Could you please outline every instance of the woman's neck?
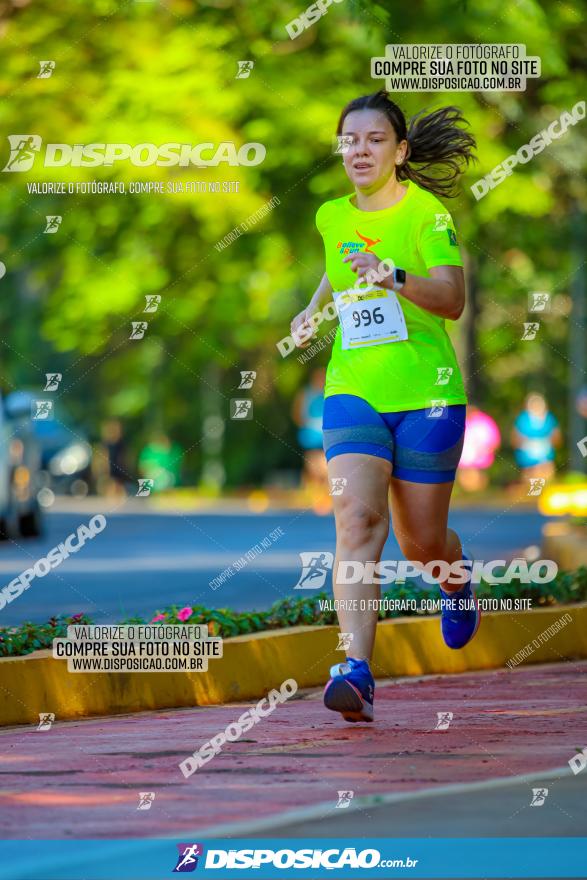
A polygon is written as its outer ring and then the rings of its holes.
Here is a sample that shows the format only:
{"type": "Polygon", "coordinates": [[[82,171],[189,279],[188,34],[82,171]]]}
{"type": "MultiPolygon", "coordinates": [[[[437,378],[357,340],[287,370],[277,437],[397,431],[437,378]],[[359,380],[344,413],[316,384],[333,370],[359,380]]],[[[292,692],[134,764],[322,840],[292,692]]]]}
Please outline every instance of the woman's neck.
{"type": "Polygon", "coordinates": [[[374,211],[383,210],[392,206],[403,198],[407,192],[407,186],[400,184],[394,176],[384,186],[373,192],[369,193],[356,190],[352,201],[359,210],[368,211],[374,211]]]}

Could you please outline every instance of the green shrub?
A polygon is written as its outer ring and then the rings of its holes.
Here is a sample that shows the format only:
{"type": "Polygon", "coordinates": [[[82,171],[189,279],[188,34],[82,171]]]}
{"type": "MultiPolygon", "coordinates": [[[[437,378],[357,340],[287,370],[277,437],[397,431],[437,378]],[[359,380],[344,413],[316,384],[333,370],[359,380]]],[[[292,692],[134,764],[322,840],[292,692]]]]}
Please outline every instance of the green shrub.
{"type": "Polygon", "coordinates": [[[37,650],[51,648],[53,639],[59,637],[67,637],[67,625],[86,625],[92,622],[86,614],[77,614],[70,617],[65,616],[53,617],[45,624],[37,624],[28,622],[16,627],[0,628],[0,656],[17,656],[33,652],[37,650]]]}
{"type": "MultiPolygon", "coordinates": [[[[312,596],[290,597],[277,601],[268,610],[238,612],[223,608],[209,609],[200,605],[182,607],[173,604],[158,612],[149,621],[137,616],[123,620],[122,624],[144,624],[162,622],[170,624],[206,624],[211,635],[228,637],[301,625],[331,625],[337,622],[336,611],[327,609],[322,611],[320,603],[332,597],[324,591],[312,596]]],[[[482,582],[477,588],[477,595],[481,598],[492,597],[498,599],[520,598],[531,600],[533,608],[587,601],[587,567],[582,566],[573,572],[559,572],[554,580],[547,584],[525,584],[516,579],[506,584],[493,584],[482,582]]],[[[85,614],[79,614],[72,617],[55,617],[45,624],[25,623],[18,627],[0,628],[0,656],[16,656],[51,647],[54,637],[65,637],[67,626],[73,624],[88,624],[92,622],[85,614]]],[[[420,600],[430,598],[431,592],[410,580],[403,585],[396,585],[382,593],[382,598],[398,600],[420,600]]],[[[421,615],[426,612],[380,609],[379,619],[421,615]]]]}

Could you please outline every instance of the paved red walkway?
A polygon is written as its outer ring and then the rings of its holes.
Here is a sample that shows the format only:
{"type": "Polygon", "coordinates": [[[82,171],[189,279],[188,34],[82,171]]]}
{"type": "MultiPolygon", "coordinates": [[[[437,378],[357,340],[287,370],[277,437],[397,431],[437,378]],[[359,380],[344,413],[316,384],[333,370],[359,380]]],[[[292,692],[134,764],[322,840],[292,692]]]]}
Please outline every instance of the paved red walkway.
{"type": "Polygon", "coordinates": [[[240,715],[249,704],[148,713],[55,724],[49,732],[23,727],[0,730],[1,760],[0,832],[5,838],[80,838],[178,835],[223,824],[263,818],[322,803],[336,803],[338,790],[353,790],[356,797],[531,773],[566,766],[569,758],[587,744],[587,663],[567,663],[484,673],[391,682],[377,685],[375,725],[350,726],[322,707],[320,691],[310,691],[283,705],[186,781],[177,764],[240,715]],[[454,716],[448,731],[435,730],[438,712],[452,712],[454,716]],[[156,792],[150,810],[137,810],[140,792],[156,792]]]}

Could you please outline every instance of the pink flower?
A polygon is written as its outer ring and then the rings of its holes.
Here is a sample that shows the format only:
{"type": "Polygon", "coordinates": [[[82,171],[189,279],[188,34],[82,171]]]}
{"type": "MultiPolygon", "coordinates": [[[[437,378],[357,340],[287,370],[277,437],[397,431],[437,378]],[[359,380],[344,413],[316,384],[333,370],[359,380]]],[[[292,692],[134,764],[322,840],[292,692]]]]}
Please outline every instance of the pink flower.
{"type": "Polygon", "coordinates": [[[165,620],[165,614],[157,614],[151,621],[151,623],[159,622],[163,620],[165,620]]]}
{"type": "Polygon", "coordinates": [[[192,607],[186,606],[180,610],[177,614],[177,618],[182,622],[188,619],[193,613],[192,607]]]}

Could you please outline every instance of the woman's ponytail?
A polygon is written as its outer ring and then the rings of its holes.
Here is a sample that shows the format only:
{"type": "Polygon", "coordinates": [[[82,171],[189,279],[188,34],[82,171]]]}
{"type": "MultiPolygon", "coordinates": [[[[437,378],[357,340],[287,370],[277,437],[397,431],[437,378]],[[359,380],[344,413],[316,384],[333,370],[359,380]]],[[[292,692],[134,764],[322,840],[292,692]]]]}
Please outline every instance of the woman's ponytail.
{"type": "Polygon", "coordinates": [[[371,109],[380,111],[387,117],[395,132],[398,141],[408,140],[408,151],[404,163],[397,168],[397,180],[410,179],[419,186],[439,196],[447,197],[456,196],[458,178],[470,162],[475,160],[473,152],[476,146],[475,138],[463,127],[469,125],[457,107],[449,106],[427,114],[425,110],[415,115],[407,126],[403,112],[390,98],[386,91],[382,90],[376,93],[353,100],[343,109],[336,133],[342,134],[344,120],[349,113],[358,110],[371,109]]]}
{"type": "Polygon", "coordinates": [[[407,136],[409,151],[406,162],[398,168],[397,180],[410,179],[418,185],[438,195],[448,197],[456,195],[456,185],[459,177],[465,168],[474,158],[472,151],[477,145],[472,135],[461,127],[467,124],[459,109],[453,106],[448,106],[428,114],[422,112],[413,117],[408,125],[407,136]]]}

